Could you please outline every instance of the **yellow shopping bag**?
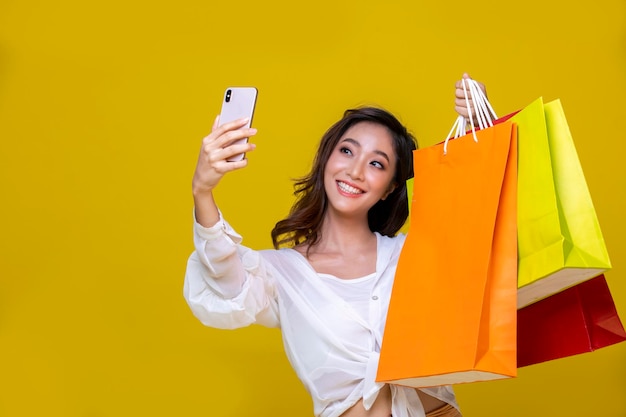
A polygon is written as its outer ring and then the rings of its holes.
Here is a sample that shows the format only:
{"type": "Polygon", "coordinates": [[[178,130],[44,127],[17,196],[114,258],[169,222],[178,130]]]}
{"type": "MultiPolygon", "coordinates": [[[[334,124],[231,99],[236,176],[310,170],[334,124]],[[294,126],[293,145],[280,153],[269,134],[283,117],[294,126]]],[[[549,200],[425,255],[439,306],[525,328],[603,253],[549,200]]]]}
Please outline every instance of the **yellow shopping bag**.
{"type": "Polygon", "coordinates": [[[559,99],[544,105],[543,100],[539,98],[516,114],[501,119],[514,121],[518,126],[519,159],[518,168],[518,253],[519,257],[518,278],[518,308],[523,307],[598,275],[612,268],[596,214],[564,112],[559,99]]]}

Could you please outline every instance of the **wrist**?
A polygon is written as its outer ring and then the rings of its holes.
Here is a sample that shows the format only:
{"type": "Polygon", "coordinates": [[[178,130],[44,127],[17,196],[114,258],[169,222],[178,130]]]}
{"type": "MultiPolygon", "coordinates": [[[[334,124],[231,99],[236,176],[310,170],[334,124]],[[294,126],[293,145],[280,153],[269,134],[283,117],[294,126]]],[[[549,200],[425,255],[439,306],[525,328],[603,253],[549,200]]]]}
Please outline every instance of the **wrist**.
{"type": "Polygon", "coordinates": [[[193,183],[192,181],[192,194],[194,198],[205,198],[211,195],[214,187],[198,184],[194,181],[193,183]]]}

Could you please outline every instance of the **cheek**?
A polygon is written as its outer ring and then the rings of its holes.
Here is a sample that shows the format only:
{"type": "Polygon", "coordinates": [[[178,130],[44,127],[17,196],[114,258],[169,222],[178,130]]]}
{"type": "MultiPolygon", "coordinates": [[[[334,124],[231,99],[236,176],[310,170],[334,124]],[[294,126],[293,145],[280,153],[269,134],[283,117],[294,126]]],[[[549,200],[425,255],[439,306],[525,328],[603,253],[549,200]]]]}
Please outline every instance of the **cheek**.
{"type": "Polygon", "coordinates": [[[377,176],[376,181],[380,184],[386,189],[391,188],[394,183],[395,175],[392,174],[391,171],[387,170],[387,171],[382,172],[377,176]]]}
{"type": "Polygon", "coordinates": [[[327,188],[330,184],[334,183],[334,178],[336,170],[336,168],[328,161],[330,163],[327,163],[324,169],[323,179],[324,187],[327,188]]]}
{"type": "Polygon", "coordinates": [[[332,175],[343,169],[345,169],[345,164],[340,157],[337,157],[334,153],[327,161],[326,165],[324,169],[324,175],[326,176],[328,175],[332,175]]]}

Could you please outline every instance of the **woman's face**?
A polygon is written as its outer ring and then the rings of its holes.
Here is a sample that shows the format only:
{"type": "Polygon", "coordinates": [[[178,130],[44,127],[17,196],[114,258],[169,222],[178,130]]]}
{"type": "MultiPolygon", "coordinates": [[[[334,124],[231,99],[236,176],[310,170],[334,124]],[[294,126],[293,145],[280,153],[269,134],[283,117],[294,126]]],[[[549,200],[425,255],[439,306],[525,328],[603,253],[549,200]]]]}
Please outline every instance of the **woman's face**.
{"type": "Polygon", "coordinates": [[[393,181],[395,175],[397,160],[393,147],[392,136],[386,127],[372,122],[360,122],[348,129],[338,142],[327,161],[324,174],[324,184],[329,204],[328,209],[345,216],[366,216],[370,208],[380,200],[386,198],[395,188],[393,181]]]}

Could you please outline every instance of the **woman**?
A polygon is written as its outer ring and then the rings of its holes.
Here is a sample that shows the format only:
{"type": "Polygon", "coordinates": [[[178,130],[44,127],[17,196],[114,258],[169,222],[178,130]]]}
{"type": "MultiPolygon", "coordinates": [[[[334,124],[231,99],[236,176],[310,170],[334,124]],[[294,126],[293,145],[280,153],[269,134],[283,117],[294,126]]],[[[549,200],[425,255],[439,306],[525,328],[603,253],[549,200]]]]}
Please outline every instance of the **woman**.
{"type": "MultiPolygon", "coordinates": [[[[328,417],[369,417],[460,416],[452,389],[448,387],[421,389],[376,383],[375,378],[385,321],[396,264],[405,236],[397,234],[408,215],[405,181],[412,176],[412,151],[417,148],[415,140],[394,116],[379,108],[366,107],[347,111],[323,136],[311,172],[296,183],[297,200],[287,218],[277,223],[272,234],[275,250],[254,251],[239,244],[241,239],[222,217],[211,193],[225,173],[245,167],[248,161],[227,162],[232,155],[254,151],[253,143],[230,145],[236,140],[254,135],[257,130],[242,128],[248,121],[240,120],[219,127],[217,118],[211,134],[204,139],[193,180],[193,193],[195,209],[194,241],[196,250],[189,259],[185,281],[184,295],[193,312],[205,325],[220,328],[237,328],[255,323],[271,327],[281,327],[285,350],[291,364],[313,399],[315,416],[328,417]]],[[[468,116],[461,86],[457,81],[457,113],[468,116]]]]}

